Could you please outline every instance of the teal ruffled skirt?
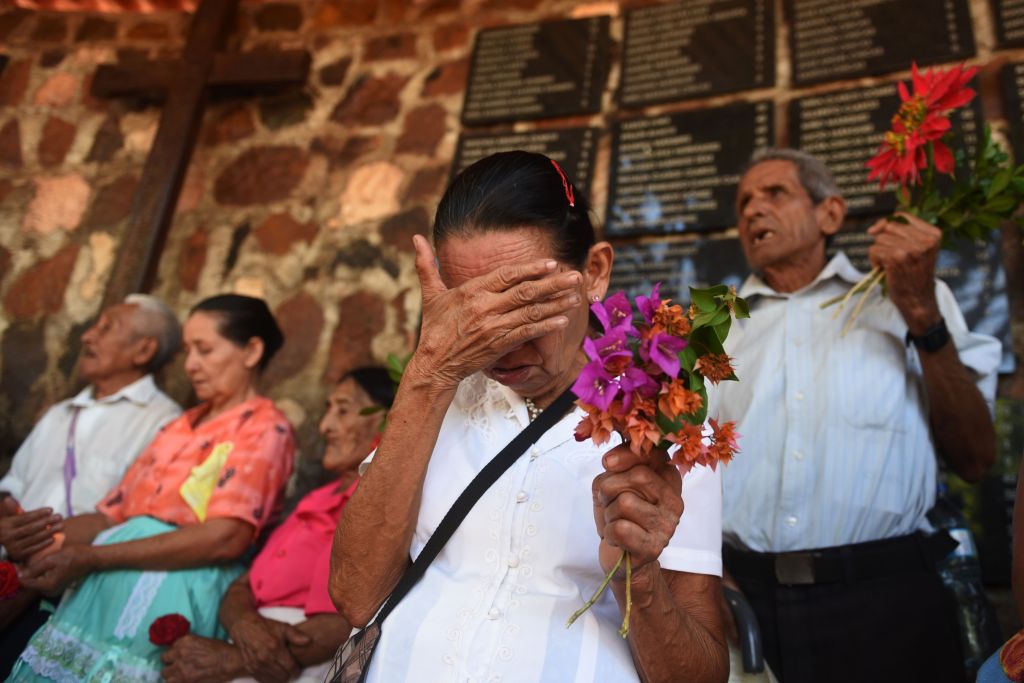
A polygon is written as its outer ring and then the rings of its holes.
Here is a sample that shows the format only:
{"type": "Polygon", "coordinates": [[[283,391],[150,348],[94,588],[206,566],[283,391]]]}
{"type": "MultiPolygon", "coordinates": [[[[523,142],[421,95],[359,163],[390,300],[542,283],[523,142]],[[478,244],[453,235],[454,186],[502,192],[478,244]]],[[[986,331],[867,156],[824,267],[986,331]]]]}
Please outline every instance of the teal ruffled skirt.
{"type": "MultiPolygon", "coordinates": [[[[34,635],[7,680],[11,682],[34,681],[117,683],[159,681],[163,648],[149,642],[149,627],[157,617],[174,613],[183,615],[191,623],[191,633],[211,638],[225,638],[218,620],[219,602],[228,586],[243,571],[239,565],[166,571],[112,570],[89,575],[77,589],[67,594],[50,620],[34,635]]],[[[93,545],[106,545],[153,536],[175,530],[173,526],[149,517],[137,517],[98,536],[93,545]]]]}

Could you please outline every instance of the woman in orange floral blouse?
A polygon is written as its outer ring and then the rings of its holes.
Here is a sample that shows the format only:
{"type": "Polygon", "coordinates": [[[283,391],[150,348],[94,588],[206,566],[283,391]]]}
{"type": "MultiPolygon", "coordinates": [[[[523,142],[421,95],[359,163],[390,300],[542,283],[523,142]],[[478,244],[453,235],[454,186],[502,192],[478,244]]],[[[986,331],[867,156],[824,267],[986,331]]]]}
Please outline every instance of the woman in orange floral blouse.
{"type": "Polygon", "coordinates": [[[291,470],[295,439],[286,417],[255,388],[260,374],[284,339],[264,301],[237,295],[220,295],[197,304],[184,326],[185,370],[201,403],[165,427],[93,513],[65,521],[66,540],[62,550],[28,565],[21,574],[26,587],[51,594],[81,582],[33,638],[16,665],[8,681],[159,681],[161,648],[148,641],[148,628],[155,618],[175,612],[188,618],[193,633],[210,637],[222,636],[216,618],[221,594],[242,569],[235,561],[248,549],[274,511],[291,470]]]}

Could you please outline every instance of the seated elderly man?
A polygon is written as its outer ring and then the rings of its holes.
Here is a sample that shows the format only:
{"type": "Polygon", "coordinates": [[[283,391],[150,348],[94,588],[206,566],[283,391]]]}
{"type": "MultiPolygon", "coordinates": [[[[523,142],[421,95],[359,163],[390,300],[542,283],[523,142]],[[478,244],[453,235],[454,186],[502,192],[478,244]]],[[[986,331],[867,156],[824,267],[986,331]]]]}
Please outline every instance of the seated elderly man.
{"type": "MultiPolygon", "coordinates": [[[[180,407],[156,387],[152,375],[172,358],[180,347],[181,331],[177,318],[164,303],[148,295],[134,294],[103,311],[96,323],[81,336],[82,348],[78,376],[90,384],[77,395],[51,407],[36,424],[15,455],[10,471],[0,482],[0,546],[10,560],[23,561],[58,544],[64,516],[88,512],[119,482],[126,470],[162,426],[180,414],[180,407]]],[[[49,614],[39,609],[38,597],[23,589],[15,600],[6,603],[0,618],[0,677],[6,676],[28,639],[49,614]]]]}

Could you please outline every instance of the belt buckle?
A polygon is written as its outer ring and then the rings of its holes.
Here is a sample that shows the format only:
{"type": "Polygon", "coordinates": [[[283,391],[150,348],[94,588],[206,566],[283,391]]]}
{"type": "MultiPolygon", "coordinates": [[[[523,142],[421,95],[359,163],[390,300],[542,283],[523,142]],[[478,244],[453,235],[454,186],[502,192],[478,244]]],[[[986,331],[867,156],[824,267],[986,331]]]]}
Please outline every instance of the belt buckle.
{"type": "Polygon", "coordinates": [[[810,585],[815,583],[814,560],[813,553],[804,552],[777,554],[774,559],[775,576],[779,584],[786,585],[810,585]]]}

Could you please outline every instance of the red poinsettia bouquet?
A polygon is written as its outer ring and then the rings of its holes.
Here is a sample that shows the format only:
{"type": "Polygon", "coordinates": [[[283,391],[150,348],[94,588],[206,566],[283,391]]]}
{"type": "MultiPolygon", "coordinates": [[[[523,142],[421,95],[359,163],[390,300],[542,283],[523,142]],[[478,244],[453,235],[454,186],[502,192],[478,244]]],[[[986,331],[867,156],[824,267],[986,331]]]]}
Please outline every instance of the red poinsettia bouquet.
{"type": "Polygon", "coordinates": [[[0,563],[0,600],[11,599],[17,594],[21,587],[21,585],[16,566],[7,560],[0,563]]]}
{"type": "MultiPolygon", "coordinates": [[[[1024,198],[1024,165],[1013,167],[1007,154],[992,137],[990,128],[986,126],[973,156],[954,129],[949,116],[971,102],[977,94],[968,85],[978,69],[962,65],[946,69],[930,69],[921,73],[915,63],[912,68],[912,92],[902,82],[898,84],[901,105],[892,119],[892,128],[885,135],[878,152],[866,165],[870,170],[867,180],[877,180],[882,191],[892,182],[898,203],[897,211],[914,215],[940,228],[947,245],[954,237],[976,241],[988,236],[1010,218],[1024,198]]],[[[838,303],[837,317],[854,294],[860,293],[861,297],[844,327],[847,332],[875,286],[885,287],[883,269],[875,268],[846,294],[824,303],[822,308],[838,303]]]]}
{"type": "Polygon", "coordinates": [[[171,646],[180,638],[190,633],[191,624],[186,617],[177,613],[172,613],[156,618],[149,627],[149,641],[158,646],[171,646]]]}
{"type": "MultiPolygon", "coordinates": [[[[575,430],[578,442],[589,439],[599,446],[608,442],[612,432],[618,433],[635,454],[649,454],[653,449],[672,450],[671,459],[684,473],[697,464],[715,468],[719,462],[727,463],[738,450],[734,424],[707,420],[711,427],[711,436],[705,436],[703,426],[707,417],[707,395],[705,381],[736,380],[730,359],[722,347],[734,318],[750,317],[746,302],[724,285],[703,289],[690,288],[692,303],[687,311],[660,296],[660,282],[649,295],[635,297],[636,310],[622,291],[590,306],[601,327],[601,336],[584,340],[584,350],[589,360],[572,389],[586,415],[575,430]]],[[[570,625],[594,604],[624,561],[626,574],[626,610],[620,634],[625,637],[629,631],[631,561],[626,550],[590,600],[568,620],[570,625]]]]}

